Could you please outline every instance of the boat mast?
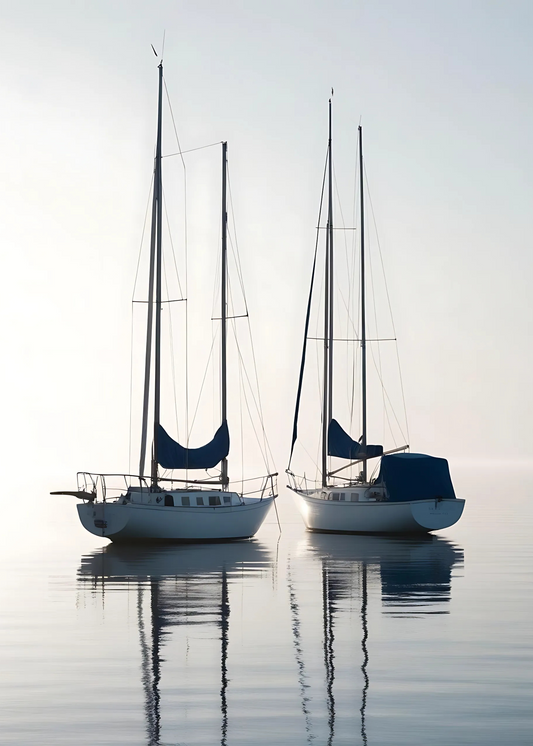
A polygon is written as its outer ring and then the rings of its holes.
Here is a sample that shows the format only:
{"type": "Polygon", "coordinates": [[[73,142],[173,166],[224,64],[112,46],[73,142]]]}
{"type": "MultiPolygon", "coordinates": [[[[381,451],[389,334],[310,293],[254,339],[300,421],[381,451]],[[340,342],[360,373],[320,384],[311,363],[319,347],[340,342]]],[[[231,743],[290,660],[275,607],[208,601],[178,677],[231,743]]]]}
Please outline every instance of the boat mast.
{"type": "Polygon", "coordinates": [[[146,344],[144,388],[142,425],[141,434],[141,444],[139,466],[139,476],[144,477],[147,440],[151,366],[152,337],[153,325],[154,276],[155,260],[156,232],[156,222],[157,196],[155,186],[155,163],[154,166],[154,182],[152,212],[149,275],[146,344]]]}
{"type": "Polygon", "coordinates": [[[328,429],[331,418],[333,386],[332,376],[333,366],[333,220],[332,177],[332,102],[330,97],[329,104],[328,168],[328,215],[326,235],[325,282],[324,343],[324,363],[322,435],[322,486],[327,487],[327,451],[328,429]]]}
{"type": "Polygon", "coordinates": [[[334,338],[333,331],[333,315],[334,305],[333,282],[334,273],[333,272],[333,187],[332,164],[332,101],[330,98],[329,103],[329,128],[328,151],[328,178],[329,182],[328,203],[328,225],[329,263],[329,347],[328,409],[328,427],[332,418],[333,406],[333,342],[334,338]]]}
{"type": "MultiPolygon", "coordinates": [[[[158,113],[156,152],[154,164],[154,175],[149,270],[148,301],[145,366],[141,444],[139,464],[139,476],[143,478],[145,466],[148,426],[148,418],[150,391],[154,298],[154,273],[159,272],[159,294],[156,303],[156,318],[159,313],[159,328],[156,321],[156,337],[160,329],[161,283],[160,279],[161,267],[160,256],[161,252],[161,158],[162,96],[162,80],[163,70],[161,62],[159,68],[158,113]],[[156,257],[158,257],[158,265],[156,270],[156,257]]],[[[151,482],[154,487],[157,482],[157,459],[156,455],[157,425],[154,425],[154,441],[151,465],[151,482]]],[[[159,366],[158,357],[160,353],[160,346],[156,338],[156,378],[155,386],[156,392],[157,424],[159,424],[159,366]]]]}
{"type": "Polygon", "coordinates": [[[365,289],[365,257],[364,234],[364,188],[362,138],[362,126],[359,126],[359,160],[360,182],[360,209],[361,231],[361,350],[362,372],[362,431],[361,446],[363,454],[362,463],[362,477],[365,483],[367,479],[367,461],[366,457],[367,441],[367,404],[366,381],[366,312],[365,289]]]}
{"type": "Polygon", "coordinates": [[[156,211],[156,239],[155,306],[155,370],[154,393],[154,423],[153,446],[151,468],[151,489],[157,488],[158,470],[158,433],[160,422],[160,393],[161,371],[161,313],[162,291],[162,170],[162,110],[163,68],[162,61],[159,66],[159,87],[157,137],[155,165],[154,190],[157,202],[156,211]]]}
{"type": "MultiPolygon", "coordinates": [[[[227,418],[227,203],[226,193],[227,191],[227,142],[222,142],[222,245],[221,268],[221,388],[221,415],[223,424],[227,418]]],[[[229,483],[228,474],[228,466],[227,457],[223,457],[221,464],[221,484],[225,487],[229,483]]]]}

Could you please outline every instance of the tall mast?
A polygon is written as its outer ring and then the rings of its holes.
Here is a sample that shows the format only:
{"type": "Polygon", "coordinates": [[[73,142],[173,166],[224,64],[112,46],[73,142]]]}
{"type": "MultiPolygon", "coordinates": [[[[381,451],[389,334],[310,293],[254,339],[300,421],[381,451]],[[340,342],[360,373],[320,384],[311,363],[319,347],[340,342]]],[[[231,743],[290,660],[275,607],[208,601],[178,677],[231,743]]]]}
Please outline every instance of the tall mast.
{"type": "Polygon", "coordinates": [[[367,461],[366,457],[367,437],[367,419],[366,372],[366,312],[365,289],[365,257],[364,234],[364,186],[363,163],[362,140],[362,126],[359,126],[359,160],[360,182],[360,203],[361,225],[361,351],[362,373],[362,432],[361,445],[363,453],[362,467],[362,476],[365,483],[367,478],[367,461]]]}
{"type": "Polygon", "coordinates": [[[326,235],[325,280],[324,323],[324,358],[323,391],[322,434],[322,486],[327,487],[327,451],[328,429],[331,418],[332,406],[332,374],[333,352],[333,270],[332,189],[332,121],[331,113],[332,103],[330,98],[329,105],[328,167],[328,215],[326,235]]]}
{"type": "MultiPolygon", "coordinates": [[[[222,246],[221,269],[221,382],[221,415],[223,424],[227,418],[227,207],[226,203],[227,179],[227,142],[222,142],[222,246]]],[[[223,457],[221,464],[221,482],[224,487],[228,484],[228,468],[227,457],[223,457]]]]}
{"type": "Polygon", "coordinates": [[[334,262],[333,225],[333,187],[332,164],[332,101],[330,98],[329,103],[329,127],[328,150],[328,179],[329,183],[328,200],[328,228],[329,260],[329,356],[328,366],[329,368],[328,387],[328,427],[332,418],[333,406],[333,345],[334,336],[333,332],[334,304],[333,282],[334,278],[333,266],[334,262]]]}
{"type": "Polygon", "coordinates": [[[157,129],[157,137],[155,165],[154,191],[156,195],[156,245],[155,257],[156,261],[155,284],[155,369],[154,392],[154,424],[153,447],[151,467],[151,485],[153,489],[157,486],[158,470],[158,433],[160,421],[160,392],[161,370],[161,313],[162,291],[162,170],[162,110],[163,66],[161,61],[159,68],[158,120],[157,129]]]}

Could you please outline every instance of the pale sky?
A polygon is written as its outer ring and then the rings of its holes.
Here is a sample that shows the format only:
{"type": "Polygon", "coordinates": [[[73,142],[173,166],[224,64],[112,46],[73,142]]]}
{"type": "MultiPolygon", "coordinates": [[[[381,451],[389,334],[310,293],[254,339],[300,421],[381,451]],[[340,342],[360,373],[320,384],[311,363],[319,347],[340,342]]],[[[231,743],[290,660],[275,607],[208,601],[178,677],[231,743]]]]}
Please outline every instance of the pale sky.
{"type": "MultiPolygon", "coordinates": [[[[278,472],[286,468],[327,131],[327,99],[334,86],[334,156],[339,185],[352,183],[357,124],[364,123],[366,163],[396,325],[413,450],[446,457],[453,463],[486,460],[531,462],[533,452],[532,335],[533,221],[531,208],[533,161],[533,5],[529,2],[456,1],[300,2],[104,2],[100,1],[0,2],[2,111],[0,223],[2,227],[1,273],[3,451],[8,471],[34,475],[44,490],[73,487],[76,470],[117,471],[128,467],[131,297],[148,193],[154,144],[157,63],[149,44],[159,49],[165,31],[165,77],[184,150],[227,139],[240,250],[255,335],[268,434],[278,472]]],[[[208,220],[218,221],[216,205],[207,192],[208,220]]]]}

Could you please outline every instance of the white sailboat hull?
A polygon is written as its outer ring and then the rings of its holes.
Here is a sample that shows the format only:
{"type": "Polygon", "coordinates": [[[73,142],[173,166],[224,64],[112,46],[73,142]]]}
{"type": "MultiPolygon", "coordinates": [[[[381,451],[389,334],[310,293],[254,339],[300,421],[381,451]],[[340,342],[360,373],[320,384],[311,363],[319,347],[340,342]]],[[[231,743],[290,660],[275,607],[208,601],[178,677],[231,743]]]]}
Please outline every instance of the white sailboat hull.
{"type": "Polygon", "coordinates": [[[269,497],[261,499],[246,499],[245,504],[213,507],[206,506],[201,508],[195,507],[168,506],[127,502],[110,502],[82,503],[77,506],[80,520],[86,530],[97,536],[107,538],[115,542],[155,541],[164,542],[223,541],[253,537],[258,530],[272,506],[274,498],[269,497]]]}
{"type": "Polygon", "coordinates": [[[320,532],[386,534],[404,534],[427,533],[431,531],[446,528],[456,523],[462,515],[465,500],[459,499],[434,499],[399,502],[376,501],[352,502],[335,502],[311,496],[302,492],[295,492],[295,501],[308,530],[320,532]]]}

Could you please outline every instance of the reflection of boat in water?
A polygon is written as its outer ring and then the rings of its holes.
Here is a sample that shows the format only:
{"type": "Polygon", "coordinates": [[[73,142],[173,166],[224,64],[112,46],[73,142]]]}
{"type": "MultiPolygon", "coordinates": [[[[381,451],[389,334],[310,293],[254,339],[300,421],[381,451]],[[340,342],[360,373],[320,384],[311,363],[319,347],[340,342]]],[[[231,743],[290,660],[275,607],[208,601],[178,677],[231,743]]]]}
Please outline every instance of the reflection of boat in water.
{"type": "Polygon", "coordinates": [[[131,547],[113,544],[82,558],[78,574],[78,582],[102,593],[102,600],[106,591],[137,590],[137,621],[141,654],[141,678],[144,694],[147,740],[149,746],[160,746],[162,723],[161,710],[162,648],[170,643],[170,634],[182,625],[189,636],[192,627],[204,629],[208,639],[212,639],[211,629],[215,629],[220,640],[220,744],[227,744],[228,720],[227,690],[228,686],[228,658],[230,599],[230,588],[233,576],[262,575],[273,564],[270,552],[263,544],[252,541],[227,544],[199,545],[184,545],[131,547]]]}
{"type": "Polygon", "coordinates": [[[149,545],[130,545],[110,544],[82,558],[78,576],[81,581],[104,579],[114,583],[127,583],[148,578],[152,579],[170,577],[197,578],[225,570],[229,572],[233,571],[252,572],[263,569],[271,563],[271,554],[265,545],[257,541],[249,541],[220,544],[184,544],[155,546],[149,545]]]}
{"type": "MultiPolygon", "coordinates": [[[[326,741],[329,746],[334,743],[336,722],[339,715],[339,705],[336,699],[337,668],[345,668],[353,647],[353,621],[355,612],[359,620],[360,658],[360,735],[364,746],[368,743],[366,719],[367,699],[370,684],[369,629],[369,591],[380,583],[382,604],[385,615],[420,617],[430,614],[447,614],[451,597],[452,569],[463,564],[463,549],[434,535],[413,538],[308,534],[298,547],[297,558],[292,560],[289,576],[289,589],[291,604],[294,649],[299,671],[300,690],[309,743],[313,741],[313,714],[311,690],[306,670],[305,653],[306,646],[301,624],[308,611],[297,598],[296,581],[298,560],[312,558],[320,566],[322,594],[322,635],[328,731],[326,741]],[[349,650],[341,647],[348,633],[349,650]]],[[[356,672],[349,672],[351,693],[356,672]]]]}
{"type": "Polygon", "coordinates": [[[411,614],[448,613],[446,605],[451,599],[451,576],[454,565],[463,565],[463,550],[447,540],[432,535],[413,537],[335,536],[324,534],[309,534],[304,545],[306,550],[319,558],[335,579],[335,588],[339,597],[351,593],[347,578],[351,576],[358,565],[365,565],[380,576],[382,601],[384,606],[393,607],[411,614]],[[437,612],[428,609],[438,604],[442,605],[437,612]]]}

